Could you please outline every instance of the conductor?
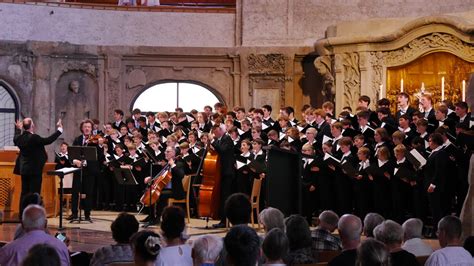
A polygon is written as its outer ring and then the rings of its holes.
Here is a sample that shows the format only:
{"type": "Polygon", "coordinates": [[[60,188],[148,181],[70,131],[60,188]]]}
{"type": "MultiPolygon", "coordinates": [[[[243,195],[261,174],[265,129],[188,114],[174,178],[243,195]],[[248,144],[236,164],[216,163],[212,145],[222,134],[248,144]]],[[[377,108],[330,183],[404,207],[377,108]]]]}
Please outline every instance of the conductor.
{"type": "Polygon", "coordinates": [[[22,121],[17,121],[15,124],[14,144],[19,147],[20,151],[18,158],[17,158],[14,172],[21,175],[22,186],[21,191],[21,196],[20,203],[26,194],[31,193],[41,193],[42,175],[43,168],[47,160],[47,154],[44,146],[52,143],[62,134],[63,128],[61,120],[56,123],[57,129],[51,136],[44,138],[34,133],[35,129],[35,124],[31,118],[26,118],[22,121]]]}

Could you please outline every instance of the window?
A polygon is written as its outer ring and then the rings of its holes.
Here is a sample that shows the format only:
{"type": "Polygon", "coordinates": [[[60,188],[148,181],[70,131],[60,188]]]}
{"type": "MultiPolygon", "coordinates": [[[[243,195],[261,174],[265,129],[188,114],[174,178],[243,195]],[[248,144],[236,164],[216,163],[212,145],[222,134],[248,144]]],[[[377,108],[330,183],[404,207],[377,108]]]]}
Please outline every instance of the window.
{"type": "Polygon", "coordinates": [[[13,97],[4,85],[0,82],[0,147],[9,146],[13,146],[14,128],[14,123],[16,118],[17,110],[17,105],[13,97]]]}
{"type": "Polygon", "coordinates": [[[132,109],[139,108],[142,112],[153,111],[151,112],[170,111],[174,111],[176,107],[181,107],[186,113],[194,109],[202,111],[205,105],[213,106],[216,102],[221,102],[216,95],[207,88],[197,84],[188,82],[167,82],[155,85],[145,90],[137,97],[133,104],[132,109]]]}

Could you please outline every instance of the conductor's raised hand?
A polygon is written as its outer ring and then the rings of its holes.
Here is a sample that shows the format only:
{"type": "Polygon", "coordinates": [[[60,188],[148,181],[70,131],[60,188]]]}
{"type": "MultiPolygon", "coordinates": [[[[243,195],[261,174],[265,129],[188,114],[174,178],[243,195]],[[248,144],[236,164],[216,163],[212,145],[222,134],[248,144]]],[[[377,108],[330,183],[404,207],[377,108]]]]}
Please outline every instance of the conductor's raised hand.
{"type": "Polygon", "coordinates": [[[57,128],[63,128],[62,121],[60,118],[56,124],[57,128]]]}
{"type": "Polygon", "coordinates": [[[16,128],[18,129],[22,129],[23,125],[23,122],[19,120],[16,120],[15,125],[16,128]]]}

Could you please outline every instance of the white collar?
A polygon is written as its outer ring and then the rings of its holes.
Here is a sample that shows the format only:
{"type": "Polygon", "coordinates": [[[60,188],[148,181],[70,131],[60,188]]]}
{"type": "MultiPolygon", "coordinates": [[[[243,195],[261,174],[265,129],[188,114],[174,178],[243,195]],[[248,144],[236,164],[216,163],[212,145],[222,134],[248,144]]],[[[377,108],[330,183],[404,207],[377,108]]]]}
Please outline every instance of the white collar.
{"type": "Polygon", "coordinates": [[[445,144],[438,146],[438,147],[433,150],[432,150],[430,155],[431,155],[435,152],[441,150],[444,146],[443,145],[445,144]]]}
{"type": "Polygon", "coordinates": [[[428,134],[426,131],[422,134],[420,134],[420,137],[423,138],[428,134]]]}
{"type": "Polygon", "coordinates": [[[241,156],[244,157],[249,157],[251,155],[250,151],[245,152],[247,153],[242,153],[241,156]]]}
{"type": "Polygon", "coordinates": [[[445,147],[446,147],[452,144],[448,138],[445,143],[444,142],[442,146],[445,147]]]}
{"type": "Polygon", "coordinates": [[[259,155],[262,155],[263,154],[263,150],[259,150],[259,152],[257,153],[252,153],[257,156],[259,155]]]}
{"type": "Polygon", "coordinates": [[[341,160],[346,157],[350,155],[351,153],[350,149],[348,152],[344,153],[341,159],[341,160]]]}
{"type": "Polygon", "coordinates": [[[385,142],[381,141],[383,142],[376,143],[375,148],[377,148],[383,145],[385,142]]]}
{"type": "Polygon", "coordinates": [[[384,161],[381,161],[380,159],[376,160],[378,161],[378,166],[381,167],[388,162],[388,160],[384,161]]]}
{"type": "Polygon", "coordinates": [[[334,142],[342,138],[343,137],[342,134],[337,137],[333,139],[333,143],[334,142]]]}
{"type": "Polygon", "coordinates": [[[404,156],[401,160],[397,160],[397,164],[400,164],[405,162],[406,160],[406,159],[404,156]]]}

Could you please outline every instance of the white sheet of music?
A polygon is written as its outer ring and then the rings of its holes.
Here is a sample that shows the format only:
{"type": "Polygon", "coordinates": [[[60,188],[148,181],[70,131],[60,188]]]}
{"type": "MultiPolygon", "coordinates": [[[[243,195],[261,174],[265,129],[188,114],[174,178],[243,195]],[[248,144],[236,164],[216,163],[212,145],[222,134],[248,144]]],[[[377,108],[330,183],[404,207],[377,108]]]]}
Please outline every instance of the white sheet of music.
{"type": "Polygon", "coordinates": [[[66,167],[64,168],[58,169],[55,171],[61,172],[65,174],[68,174],[76,170],[77,169],[79,168],[71,167],[66,167]]]}
{"type": "Polygon", "coordinates": [[[329,141],[330,141],[334,140],[326,135],[324,135],[323,138],[323,144],[329,141]]]}
{"type": "Polygon", "coordinates": [[[423,167],[426,163],[427,162],[425,158],[415,149],[412,149],[410,152],[417,160],[418,161],[420,162],[420,167],[423,167]]]}

